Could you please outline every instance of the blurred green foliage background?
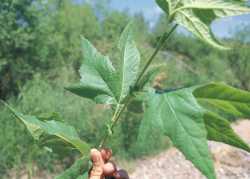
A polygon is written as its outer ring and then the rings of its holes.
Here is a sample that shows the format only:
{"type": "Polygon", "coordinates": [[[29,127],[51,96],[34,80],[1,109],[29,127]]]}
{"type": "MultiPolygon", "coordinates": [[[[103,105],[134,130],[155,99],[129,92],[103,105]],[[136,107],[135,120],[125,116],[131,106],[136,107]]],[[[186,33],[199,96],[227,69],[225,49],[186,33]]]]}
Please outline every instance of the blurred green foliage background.
{"type": "MultiPolygon", "coordinates": [[[[41,116],[55,114],[59,116],[69,124],[73,125],[78,131],[81,137],[93,145],[97,144],[104,133],[105,123],[111,116],[111,112],[101,105],[96,105],[91,101],[77,97],[64,90],[65,86],[75,82],[80,78],[78,72],[82,59],[80,44],[80,35],[86,36],[101,52],[110,56],[114,64],[119,56],[116,49],[116,43],[123,29],[132,18],[136,23],[136,29],[137,44],[141,52],[143,61],[149,57],[157,43],[157,39],[166,29],[166,18],[162,15],[154,27],[150,27],[142,14],[130,15],[124,12],[107,9],[104,1],[94,5],[84,4],[77,4],[70,0],[2,0],[0,6],[0,98],[5,100],[15,108],[23,113],[41,116]]],[[[250,53],[250,26],[245,25],[233,32],[231,37],[222,41],[232,46],[232,50],[224,52],[217,51],[189,35],[176,32],[162,50],[155,63],[166,63],[164,87],[171,88],[186,86],[213,81],[223,81],[229,84],[250,91],[250,65],[249,61],[250,53]]],[[[25,168],[30,171],[34,165],[54,173],[56,163],[61,163],[65,168],[72,162],[75,155],[67,156],[60,154],[53,154],[46,150],[38,147],[21,123],[14,119],[6,108],[0,105],[0,176],[4,175],[9,170],[13,168],[17,170],[25,168]],[[65,162],[66,157],[69,161],[65,162]]],[[[125,112],[121,123],[116,129],[114,138],[110,141],[109,145],[120,158],[132,159],[142,155],[155,153],[169,146],[167,138],[155,139],[153,134],[149,139],[150,144],[145,146],[142,142],[135,140],[141,116],[132,112],[125,112]]]]}

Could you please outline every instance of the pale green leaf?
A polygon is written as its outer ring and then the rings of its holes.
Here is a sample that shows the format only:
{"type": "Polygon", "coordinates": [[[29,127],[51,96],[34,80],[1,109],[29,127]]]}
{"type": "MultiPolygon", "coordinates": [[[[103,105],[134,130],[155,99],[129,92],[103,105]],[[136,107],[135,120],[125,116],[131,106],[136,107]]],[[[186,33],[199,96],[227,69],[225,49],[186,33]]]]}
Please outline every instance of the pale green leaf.
{"type": "Polygon", "coordinates": [[[180,9],[180,10],[185,9],[191,9],[196,10],[194,9],[205,10],[211,10],[213,11],[216,18],[221,18],[231,16],[236,16],[250,13],[250,8],[246,7],[242,2],[243,1],[235,1],[217,0],[185,0],[187,1],[186,5],[181,8],[180,9]]]}
{"type": "Polygon", "coordinates": [[[210,26],[213,21],[220,18],[232,16],[236,16],[250,13],[250,9],[243,3],[245,1],[235,0],[188,0],[157,0],[157,2],[162,9],[167,13],[168,17],[171,21],[174,20],[178,24],[183,26],[200,39],[211,45],[216,48],[224,50],[229,48],[223,46],[214,36],[210,26]]]}
{"type": "Polygon", "coordinates": [[[212,140],[214,141],[221,142],[240,148],[249,152],[250,152],[250,150],[249,145],[242,140],[234,131],[231,127],[229,122],[225,119],[214,113],[208,111],[204,114],[204,118],[206,126],[207,131],[208,133],[208,137],[207,135],[208,140],[212,140]]]}
{"type": "Polygon", "coordinates": [[[128,24],[123,31],[118,42],[118,48],[123,55],[124,51],[124,50],[127,42],[130,41],[130,42],[134,40],[134,33],[132,32],[134,32],[133,28],[134,30],[134,26],[133,22],[129,22],[128,24]]]}
{"type": "Polygon", "coordinates": [[[132,32],[133,34],[132,26],[130,23],[125,29],[121,36],[121,38],[118,46],[120,50],[122,53],[122,60],[119,67],[120,77],[120,94],[119,101],[121,104],[126,97],[127,97],[131,90],[134,86],[136,81],[139,70],[140,62],[140,54],[137,48],[135,43],[132,39],[132,32]]]}
{"type": "Polygon", "coordinates": [[[70,150],[76,149],[83,154],[85,154],[89,152],[90,148],[90,146],[86,143],[80,139],[75,129],[71,126],[65,124],[61,122],[52,120],[42,121],[35,117],[36,116],[31,116],[20,114],[22,113],[17,112],[12,108],[6,104],[16,118],[20,120],[26,127],[27,129],[35,140],[39,141],[41,145],[45,145],[45,146],[49,145],[49,147],[57,147],[58,143],[62,144],[66,148],[72,149],[70,150]]]}
{"type": "MultiPolygon", "coordinates": [[[[196,15],[192,10],[186,9],[188,10],[183,10],[176,14],[175,19],[176,23],[181,25],[188,29],[188,30],[200,39],[206,42],[214,47],[219,49],[224,50],[228,49],[229,48],[225,47],[222,45],[215,39],[210,27],[209,24],[208,24],[200,18],[196,16],[196,15]]],[[[208,15],[209,14],[204,14],[204,16],[208,15]]]]}
{"type": "MultiPolygon", "coordinates": [[[[173,143],[185,156],[189,160],[205,175],[210,179],[216,179],[215,175],[211,155],[208,149],[206,128],[204,123],[203,116],[204,110],[201,108],[192,94],[192,89],[185,89],[163,94],[152,94],[149,98],[143,121],[152,120],[152,127],[156,127],[158,131],[161,131],[170,138],[173,143]]],[[[142,129],[140,129],[140,132],[143,132],[142,129]]]]}

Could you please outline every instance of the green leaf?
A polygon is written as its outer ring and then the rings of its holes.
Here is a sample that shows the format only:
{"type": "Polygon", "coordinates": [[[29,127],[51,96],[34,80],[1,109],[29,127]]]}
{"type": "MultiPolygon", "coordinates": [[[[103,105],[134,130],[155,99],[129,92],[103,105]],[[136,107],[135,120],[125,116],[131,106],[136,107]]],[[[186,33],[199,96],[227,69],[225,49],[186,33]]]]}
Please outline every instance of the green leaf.
{"type": "Polygon", "coordinates": [[[83,63],[79,71],[81,77],[80,84],[75,85],[65,88],[68,90],[78,95],[83,97],[92,99],[99,103],[113,103],[117,102],[119,94],[119,90],[117,88],[118,78],[118,74],[114,68],[108,57],[101,55],[95,48],[88,40],[83,38],[82,41],[82,45],[83,49],[84,57],[83,63]]]}
{"type": "Polygon", "coordinates": [[[156,2],[161,9],[167,14],[170,14],[171,6],[171,0],[156,0],[156,2]]]}
{"type": "Polygon", "coordinates": [[[178,24],[183,26],[199,38],[204,41],[216,48],[221,49],[228,49],[219,43],[214,36],[211,30],[210,26],[213,21],[220,18],[231,16],[235,16],[250,13],[250,8],[246,7],[243,1],[237,0],[233,0],[229,1],[225,0],[178,0],[180,1],[172,0],[168,0],[164,1],[162,0],[158,0],[158,3],[165,11],[169,17],[170,20],[174,20],[178,24]],[[168,9],[171,8],[171,10],[168,9]]]}
{"type": "Polygon", "coordinates": [[[122,54],[122,60],[119,64],[118,70],[120,73],[119,78],[120,76],[120,95],[119,102],[122,103],[125,98],[130,94],[131,88],[133,88],[137,79],[138,71],[139,73],[140,59],[140,54],[132,37],[133,37],[133,32],[132,28],[133,28],[132,24],[130,23],[125,29],[122,34],[119,42],[118,47],[120,50],[122,54]]]}
{"type": "MultiPolygon", "coordinates": [[[[185,156],[189,160],[205,175],[210,179],[216,178],[213,166],[213,162],[210,153],[208,149],[207,138],[207,134],[204,122],[203,117],[204,110],[201,108],[192,94],[192,89],[185,89],[163,94],[153,94],[149,97],[144,117],[143,122],[151,121],[152,126],[161,131],[170,138],[173,143],[185,156]]],[[[143,132],[144,128],[140,128],[140,132],[143,132]]]]}
{"type": "Polygon", "coordinates": [[[62,144],[66,147],[72,150],[72,149],[76,149],[83,154],[85,154],[89,152],[90,148],[90,146],[86,143],[80,139],[75,129],[71,126],[65,124],[61,122],[52,120],[42,121],[37,118],[33,116],[24,115],[20,113],[15,111],[14,109],[7,105],[7,106],[11,111],[15,117],[21,121],[26,127],[34,139],[40,142],[40,144],[51,147],[55,147],[56,149],[58,143],[62,144]]]}
{"type": "Polygon", "coordinates": [[[203,10],[211,10],[214,14],[216,19],[217,18],[221,18],[231,16],[236,16],[250,13],[250,8],[244,6],[244,2],[243,4],[242,1],[235,1],[217,0],[195,0],[191,2],[189,1],[191,0],[185,0],[187,1],[187,5],[186,5],[180,9],[189,9],[196,10],[194,9],[203,10]]]}
{"type": "Polygon", "coordinates": [[[168,15],[172,14],[172,13],[176,8],[180,6],[181,2],[181,0],[156,0],[156,2],[163,11],[168,15]]]}
{"type": "Polygon", "coordinates": [[[127,97],[131,90],[134,86],[136,81],[139,69],[140,61],[140,55],[138,50],[133,39],[133,35],[132,24],[130,23],[125,29],[121,36],[118,47],[122,54],[120,65],[117,71],[113,66],[108,57],[106,57],[100,54],[89,41],[83,38],[83,43],[84,60],[80,70],[81,79],[80,83],[66,88],[68,90],[80,96],[87,98],[92,99],[98,103],[113,104],[122,103],[125,98],[127,97]]]}
{"type": "Polygon", "coordinates": [[[86,177],[88,173],[89,167],[89,163],[90,159],[88,157],[84,157],[84,158],[79,159],[75,161],[75,162],[70,168],[66,170],[61,174],[58,176],[54,178],[57,179],[78,179],[76,178],[89,179],[87,178],[86,177]],[[84,175],[85,177],[85,178],[83,177],[84,175]]]}
{"type": "Polygon", "coordinates": [[[228,120],[233,119],[242,118],[246,118],[250,117],[250,92],[237,89],[221,83],[211,83],[197,87],[194,91],[194,95],[198,101],[205,109],[216,112],[218,115],[222,115],[224,117],[228,118],[228,120]]]}
{"type": "Polygon", "coordinates": [[[249,152],[250,152],[250,150],[249,145],[244,142],[234,131],[231,127],[229,122],[225,119],[214,113],[208,111],[208,112],[205,113],[204,118],[206,126],[207,131],[208,133],[208,137],[207,135],[208,140],[212,140],[214,141],[221,142],[240,148],[249,152]]]}
{"type": "Polygon", "coordinates": [[[234,132],[230,125],[229,120],[233,118],[234,119],[242,117],[250,117],[250,93],[246,91],[241,90],[219,83],[209,83],[211,84],[202,85],[194,88],[193,93],[197,100],[199,104],[203,106],[203,108],[207,111],[204,116],[206,126],[208,133],[208,139],[216,141],[221,142],[237,147],[250,152],[249,146],[234,132]]]}
{"type": "MultiPolygon", "coordinates": [[[[220,44],[215,38],[211,30],[210,25],[205,19],[202,19],[196,16],[196,14],[191,10],[183,10],[176,14],[175,19],[176,23],[183,26],[200,39],[204,41],[214,47],[218,49],[225,50],[229,49],[220,44]]],[[[206,14],[206,12],[202,12],[204,13],[204,16],[208,16],[209,18],[209,14],[206,14]]]]}

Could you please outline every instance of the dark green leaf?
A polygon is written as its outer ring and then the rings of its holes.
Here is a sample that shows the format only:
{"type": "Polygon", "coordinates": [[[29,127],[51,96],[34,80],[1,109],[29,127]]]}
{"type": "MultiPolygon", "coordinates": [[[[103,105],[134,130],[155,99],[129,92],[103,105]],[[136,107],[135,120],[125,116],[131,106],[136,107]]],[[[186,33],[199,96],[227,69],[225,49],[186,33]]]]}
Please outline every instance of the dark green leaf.
{"type": "Polygon", "coordinates": [[[228,118],[229,119],[246,118],[250,117],[250,92],[237,89],[221,83],[211,83],[209,84],[203,85],[196,88],[193,93],[196,98],[201,105],[205,108],[211,111],[216,111],[218,114],[228,118]]]}
{"type": "Polygon", "coordinates": [[[171,4],[170,6],[171,1],[169,0],[156,0],[156,2],[161,9],[167,14],[170,14],[171,4]]]}
{"type": "Polygon", "coordinates": [[[207,135],[208,140],[212,140],[214,141],[221,142],[240,148],[249,152],[250,152],[250,150],[249,145],[244,142],[234,131],[231,127],[229,122],[225,119],[221,117],[214,113],[210,112],[206,112],[204,115],[204,121],[205,119],[206,128],[208,133],[208,137],[207,135]]]}

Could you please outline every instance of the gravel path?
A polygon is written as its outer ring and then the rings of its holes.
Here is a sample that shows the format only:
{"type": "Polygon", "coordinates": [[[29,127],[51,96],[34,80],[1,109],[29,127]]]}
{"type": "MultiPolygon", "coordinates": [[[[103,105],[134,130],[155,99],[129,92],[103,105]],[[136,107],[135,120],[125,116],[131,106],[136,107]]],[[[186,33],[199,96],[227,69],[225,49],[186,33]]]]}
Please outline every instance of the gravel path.
{"type": "MultiPolygon", "coordinates": [[[[185,160],[185,158],[176,148],[171,148],[171,149],[160,154],[156,156],[149,158],[142,159],[137,161],[135,171],[130,175],[132,179],[206,179],[201,174],[189,161],[185,160]]],[[[250,154],[238,149],[229,146],[224,144],[213,142],[209,142],[209,146],[213,156],[217,177],[219,179],[250,179],[250,154]]],[[[233,125],[234,130],[246,141],[250,143],[250,120],[243,120],[233,125]]]]}

